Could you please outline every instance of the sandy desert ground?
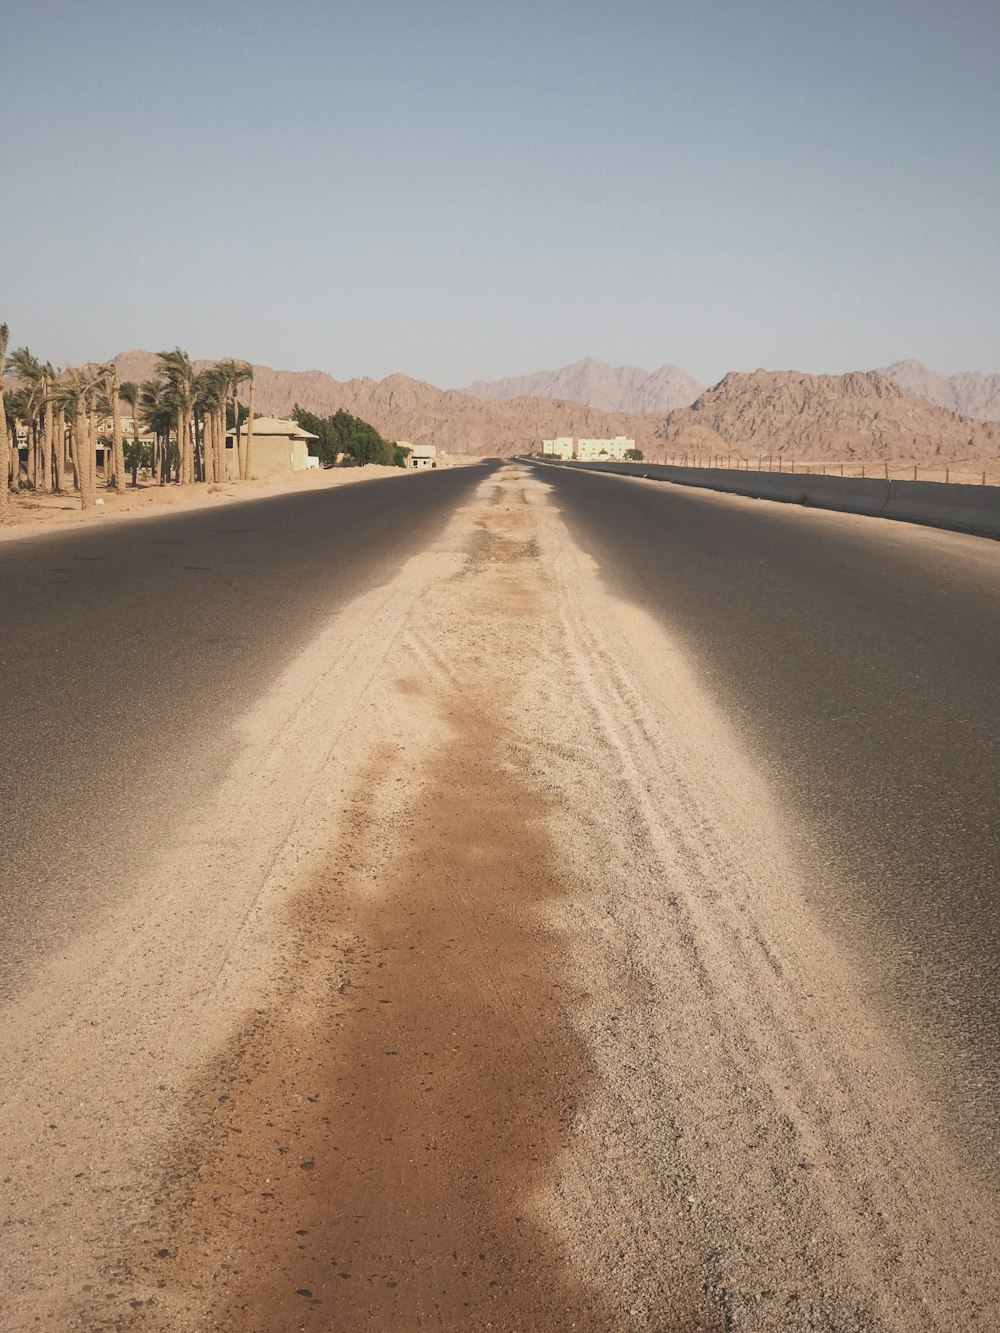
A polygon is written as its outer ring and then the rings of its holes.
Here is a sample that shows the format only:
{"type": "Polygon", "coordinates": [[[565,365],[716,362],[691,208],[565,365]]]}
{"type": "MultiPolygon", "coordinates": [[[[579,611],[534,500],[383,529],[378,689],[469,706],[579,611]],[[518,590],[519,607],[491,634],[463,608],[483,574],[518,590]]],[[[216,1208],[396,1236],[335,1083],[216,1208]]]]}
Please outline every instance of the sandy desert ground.
{"type": "Polygon", "coordinates": [[[642,612],[615,600],[568,534],[541,478],[512,465],[486,479],[433,548],[335,618],[244,718],[239,757],[185,840],[153,858],[128,910],[41,975],[0,1036],[0,1065],[15,1073],[5,1096],[5,1330],[285,1330],[835,1330],[839,1333],[986,1329],[1000,1295],[990,1234],[994,1195],[942,1141],[898,1041],[857,1000],[851,965],[811,916],[774,796],[690,669],[683,648],[642,612]]]}

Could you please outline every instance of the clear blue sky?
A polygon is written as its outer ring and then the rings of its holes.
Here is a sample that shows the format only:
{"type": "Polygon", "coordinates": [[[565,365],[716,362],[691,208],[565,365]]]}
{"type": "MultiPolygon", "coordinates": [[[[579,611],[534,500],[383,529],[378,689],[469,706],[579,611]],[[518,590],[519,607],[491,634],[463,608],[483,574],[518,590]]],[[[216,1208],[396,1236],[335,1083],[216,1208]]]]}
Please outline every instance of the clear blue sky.
{"type": "Polygon", "coordinates": [[[237,355],[282,368],[327,370],[339,378],[403,371],[445,387],[563,364],[584,355],[651,368],[670,360],[710,383],[729,369],[780,368],[841,372],[916,355],[938,370],[1000,370],[1000,7],[995,0],[840,0],[717,0],[478,4],[473,0],[273,0],[164,0],[10,0],[0,6],[5,193],[0,219],[0,318],[10,322],[12,341],[62,365],[138,347],[185,346],[193,356],[237,355]]]}

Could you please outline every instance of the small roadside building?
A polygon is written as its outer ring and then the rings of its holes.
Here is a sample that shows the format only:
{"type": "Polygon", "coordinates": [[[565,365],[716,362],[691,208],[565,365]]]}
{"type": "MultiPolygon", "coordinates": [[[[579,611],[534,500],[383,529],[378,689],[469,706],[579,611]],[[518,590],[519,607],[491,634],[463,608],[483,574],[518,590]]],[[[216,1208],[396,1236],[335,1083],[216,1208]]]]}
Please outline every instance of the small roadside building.
{"type": "MultiPolygon", "coordinates": [[[[318,440],[318,436],[305,430],[293,420],[265,416],[254,419],[249,470],[251,477],[261,479],[281,476],[320,466],[318,458],[309,451],[313,443],[318,440]]],[[[226,478],[238,480],[239,472],[238,459],[234,432],[228,432],[226,439],[226,478]]],[[[240,429],[241,442],[246,440],[246,422],[240,429]]]]}
{"type": "Polygon", "coordinates": [[[406,460],[406,466],[411,469],[435,468],[438,466],[436,446],[428,445],[413,445],[401,440],[400,446],[409,448],[410,452],[406,460]]]}

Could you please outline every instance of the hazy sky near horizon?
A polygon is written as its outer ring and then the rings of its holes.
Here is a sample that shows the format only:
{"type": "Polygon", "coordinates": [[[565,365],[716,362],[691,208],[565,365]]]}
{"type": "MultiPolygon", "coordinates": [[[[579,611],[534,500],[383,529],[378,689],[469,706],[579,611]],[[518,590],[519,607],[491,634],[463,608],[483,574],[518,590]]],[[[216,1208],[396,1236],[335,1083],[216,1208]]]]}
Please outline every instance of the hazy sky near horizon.
{"type": "Polygon", "coordinates": [[[5,202],[0,218],[0,317],[11,325],[11,340],[62,366],[140,348],[186,347],[194,357],[232,355],[287,369],[323,368],[338,378],[402,371],[445,387],[563,365],[585,355],[651,369],[672,361],[708,384],[730,369],[787,368],[838,373],[916,356],[938,371],[1000,370],[1000,8],[994,0],[843,0],[835,6],[790,0],[472,2],[260,0],[31,0],[1,0],[5,202]]]}

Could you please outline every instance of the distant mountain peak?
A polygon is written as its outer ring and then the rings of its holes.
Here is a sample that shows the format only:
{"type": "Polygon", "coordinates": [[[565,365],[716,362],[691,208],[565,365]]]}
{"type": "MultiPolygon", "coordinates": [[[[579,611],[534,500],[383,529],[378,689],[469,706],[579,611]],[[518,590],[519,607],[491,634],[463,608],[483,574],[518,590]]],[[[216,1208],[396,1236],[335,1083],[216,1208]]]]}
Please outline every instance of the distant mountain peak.
{"type": "Polygon", "coordinates": [[[668,364],[651,373],[639,367],[610,365],[589,356],[563,367],[494,381],[479,381],[460,391],[473,397],[504,401],[527,396],[569,402],[610,412],[624,412],[634,415],[669,412],[677,407],[690,405],[703,389],[686,371],[668,364]]]}
{"type": "Polygon", "coordinates": [[[920,360],[913,358],[895,362],[883,368],[882,373],[890,377],[906,391],[962,415],[983,420],[1000,420],[1000,373],[962,372],[948,376],[941,375],[929,368],[920,360]]]}

